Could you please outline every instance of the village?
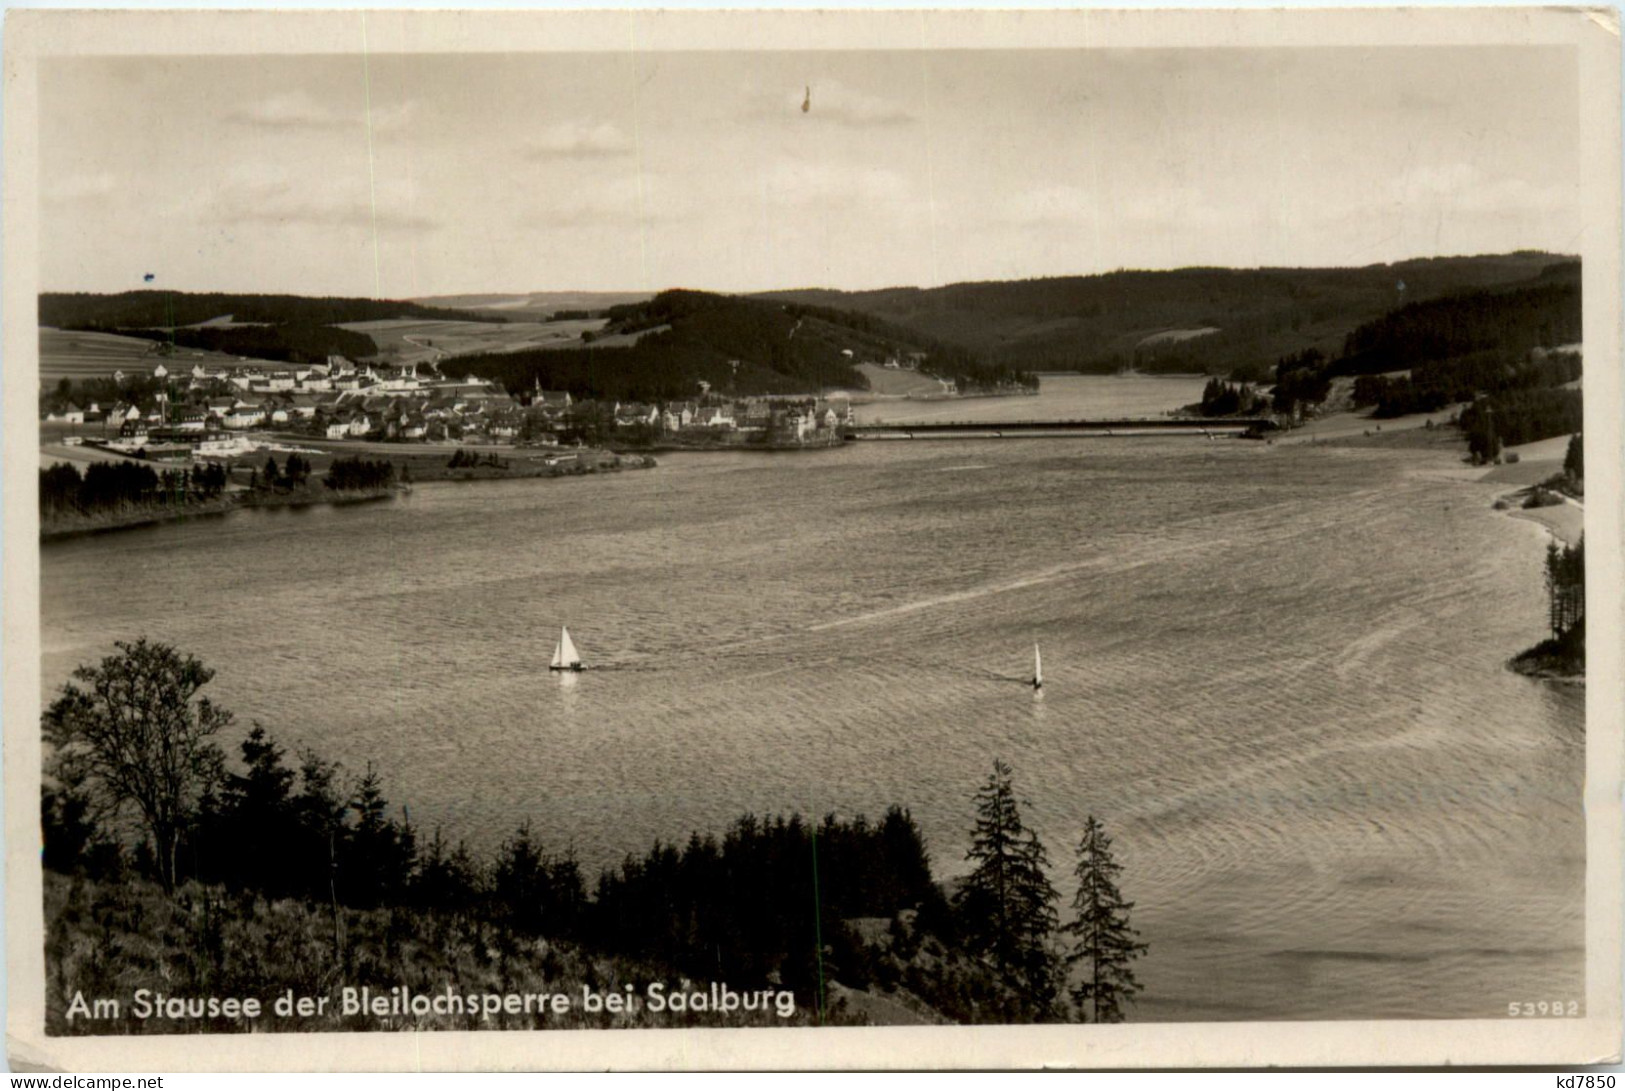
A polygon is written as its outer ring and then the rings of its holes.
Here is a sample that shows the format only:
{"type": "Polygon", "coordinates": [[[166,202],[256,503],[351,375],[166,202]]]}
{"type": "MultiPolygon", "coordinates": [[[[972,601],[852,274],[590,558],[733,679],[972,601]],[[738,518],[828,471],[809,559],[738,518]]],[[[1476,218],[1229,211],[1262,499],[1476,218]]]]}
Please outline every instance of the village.
{"type": "Polygon", "coordinates": [[[590,444],[616,447],[821,446],[840,442],[841,428],[850,422],[850,403],[805,396],[724,397],[703,387],[696,399],[661,403],[582,400],[565,391],[537,389],[517,397],[494,382],[471,375],[455,378],[439,373],[434,364],[381,366],[329,355],[326,362],[275,367],[194,365],[188,373],[158,364],[149,374],[114,371],[109,378],[42,391],[41,418],[66,446],[94,445],[119,454],[169,461],[244,455],[274,439],[531,447],[590,444]]]}

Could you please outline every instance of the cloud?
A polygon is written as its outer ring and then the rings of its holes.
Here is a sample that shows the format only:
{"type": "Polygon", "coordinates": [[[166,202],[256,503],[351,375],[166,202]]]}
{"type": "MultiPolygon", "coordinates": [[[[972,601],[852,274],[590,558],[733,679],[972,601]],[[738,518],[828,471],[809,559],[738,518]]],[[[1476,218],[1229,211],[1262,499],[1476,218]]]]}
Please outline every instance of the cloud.
{"type": "Polygon", "coordinates": [[[437,220],[416,211],[416,190],[409,182],[392,179],[381,180],[376,196],[363,184],[337,182],[329,177],[314,185],[302,177],[296,180],[283,175],[255,175],[245,173],[229,180],[215,191],[207,210],[213,219],[230,225],[250,224],[414,231],[432,230],[441,226],[437,220]]]}
{"type": "Polygon", "coordinates": [[[855,164],[807,162],[780,160],[765,167],[760,176],[763,195],[769,201],[799,207],[857,205],[898,205],[914,202],[912,185],[904,175],[890,168],[855,164]]]}
{"type": "Polygon", "coordinates": [[[248,105],[235,107],[225,112],[224,119],[230,123],[252,127],[276,129],[321,129],[360,125],[364,120],[364,111],[360,108],[341,111],[317,100],[306,91],[297,90],[275,94],[248,105]]]}
{"type": "Polygon", "coordinates": [[[1005,200],[997,210],[996,218],[1005,223],[1020,226],[1070,226],[1093,221],[1098,211],[1098,199],[1080,187],[1062,184],[1030,188],[1019,192],[1005,200]]]}
{"type": "Polygon", "coordinates": [[[1560,176],[1537,183],[1514,175],[1492,176],[1473,164],[1457,162],[1415,166],[1393,177],[1384,193],[1378,193],[1378,205],[1441,212],[1448,215],[1548,215],[1577,209],[1578,187],[1572,178],[1560,176]]]}
{"type": "Polygon", "coordinates": [[[520,218],[526,227],[536,228],[602,227],[606,225],[623,227],[675,218],[676,212],[669,206],[673,194],[661,175],[627,173],[596,179],[593,185],[560,187],[556,192],[541,192],[537,198],[539,203],[520,218]]]}
{"type": "Polygon", "coordinates": [[[620,127],[608,122],[593,123],[572,121],[556,125],[525,141],[523,146],[526,156],[538,159],[596,159],[617,157],[629,154],[634,150],[634,143],[620,127]]]}
{"type": "Polygon", "coordinates": [[[326,130],[362,127],[369,124],[376,131],[394,131],[408,126],[417,116],[417,104],[411,100],[369,106],[363,99],[341,108],[319,100],[303,89],[275,94],[248,105],[231,108],[223,116],[228,123],[247,127],[271,130],[326,130]]]}

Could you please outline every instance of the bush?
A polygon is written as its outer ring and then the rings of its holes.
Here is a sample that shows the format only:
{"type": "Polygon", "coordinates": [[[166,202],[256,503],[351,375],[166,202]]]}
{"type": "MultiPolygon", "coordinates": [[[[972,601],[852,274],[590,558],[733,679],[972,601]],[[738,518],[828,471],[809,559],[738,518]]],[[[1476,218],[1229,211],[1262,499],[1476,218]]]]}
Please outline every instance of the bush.
{"type": "Polygon", "coordinates": [[[1531,488],[1522,505],[1523,509],[1531,509],[1559,505],[1564,502],[1562,496],[1553,491],[1538,485],[1531,488]]]}

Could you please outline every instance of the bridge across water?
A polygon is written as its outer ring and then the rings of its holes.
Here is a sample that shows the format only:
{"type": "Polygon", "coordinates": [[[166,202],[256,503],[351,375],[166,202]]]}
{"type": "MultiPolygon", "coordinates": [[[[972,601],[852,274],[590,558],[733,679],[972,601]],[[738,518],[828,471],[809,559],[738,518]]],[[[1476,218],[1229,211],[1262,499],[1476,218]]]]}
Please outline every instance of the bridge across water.
{"type": "Polygon", "coordinates": [[[1053,421],[964,422],[946,421],[850,425],[843,429],[843,435],[850,440],[898,440],[966,438],[1113,437],[1157,435],[1188,435],[1199,438],[1232,437],[1248,433],[1256,434],[1272,430],[1277,426],[1268,418],[1229,418],[1215,419],[1166,417],[1053,421]]]}

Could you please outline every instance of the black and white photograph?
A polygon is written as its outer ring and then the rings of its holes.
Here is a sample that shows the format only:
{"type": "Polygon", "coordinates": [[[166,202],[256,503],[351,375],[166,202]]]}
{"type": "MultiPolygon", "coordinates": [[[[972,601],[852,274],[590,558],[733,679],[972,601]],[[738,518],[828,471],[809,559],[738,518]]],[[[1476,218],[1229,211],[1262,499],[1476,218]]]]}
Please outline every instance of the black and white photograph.
{"type": "Polygon", "coordinates": [[[11,1063],[57,1068],[414,1066],[438,1047],[449,1066],[788,1067],[1274,1063],[1591,1063],[1619,1053],[1619,72],[1616,12],[1512,12],[31,13],[7,21],[5,738],[11,1063]]]}

